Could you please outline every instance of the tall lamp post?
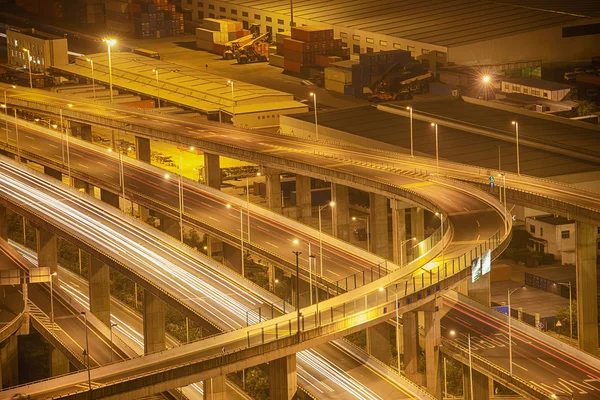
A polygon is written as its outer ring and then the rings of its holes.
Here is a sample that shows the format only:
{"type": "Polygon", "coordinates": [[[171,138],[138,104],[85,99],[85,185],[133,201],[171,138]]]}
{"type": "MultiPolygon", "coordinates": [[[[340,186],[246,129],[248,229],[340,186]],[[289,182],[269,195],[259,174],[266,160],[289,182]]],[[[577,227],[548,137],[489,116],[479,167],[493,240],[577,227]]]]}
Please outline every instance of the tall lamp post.
{"type": "Polygon", "coordinates": [[[298,342],[300,342],[300,308],[299,275],[299,255],[302,254],[300,251],[294,251],[291,253],[295,254],[296,266],[296,300],[297,320],[297,324],[298,342]]]}
{"type": "Polygon", "coordinates": [[[313,109],[314,107],[315,126],[315,132],[317,142],[319,139],[318,128],[318,124],[317,105],[317,98],[316,93],[311,92],[309,96],[313,97],[314,102],[313,109]]]}
{"type": "Polygon", "coordinates": [[[235,109],[234,90],[234,81],[232,80],[228,80],[227,82],[231,87],[231,92],[232,110],[232,124],[233,124],[235,113],[235,109]]]}
{"type": "Polygon", "coordinates": [[[116,323],[112,323],[111,321],[110,328],[110,337],[111,355],[111,362],[113,362],[113,356],[114,352],[113,347],[113,328],[118,326],[118,324],[116,323]]]}
{"type": "MultiPolygon", "coordinates": [[[[247,210],[247,221],[248,229],[247,227],[248,232],[247,233],[248,240],[250,243],[250,211],[249,206],[250,202],[249,189],[249,178],[246,178],[246,190],[247,210]]],[[[257,172],[256,175],[257,177],[261,176],[261,172],[257,172]]]]}
{"type": "Polygon", "coordinates": [[[23,48],[23,52],[24,50],[27,54],[28,63],[29,75],[30,85],[30,89],[32,89],[32,80],[31,61],[31,57],[30,50],[25,48],[23,48]]]}
{"type": "Polygon", "coordinates": [[[485,75],[482,77],[482,81],[484,85],[484,100],[487,101],[488,99],[488,89],[491,78],[489,75],[485,75]]]}
{"type": "MultiPolygon", "coordinates": [[[[8,109],[7,98],[7,89],[3,87],[4,95],[4,104],[1,105],[2,108],[4,108],[5,114],[5,126],[6,140],[7,148],[9,143],[8,123],[8,118],[7,113],[8,109]]],[[[14,85],[12,85],[12,88],[14,89],[17,87],[14,85]]]]}
{"type": "Polygon", "coordinates": [[[573,322],[572,315],[573,311],[572,306],[572,288],[570,280],[569,282],[563,283],[557,283],[557,285],[568,287],[569,291],[569,316],[570,336],[571,341],[573,338],[573,322]]]}
{"type": "Polygon", "coordinates": [[[511,313],[511,294],[515,292],[520,289],[526,287],[523,285],[519,287],[512,290],[508,290],[508,329],[509,351],[509,372],[512,377],[513,372],[512,349],[512,333],[511,322],[512,318],[511,313]]]}
{"type": "MultiPolygon", "coordinates": [[[[178,188],[179,190],[179,202],[180,236],[180,240],[183,244],[184,236],[183,220],[184,206],[184,201],[183,184],[182,180],[183,174],[183,159],[182,155],[183,153],[182,149],[179,150],[180,160],[179,186],[178,188]]],[[[194,151],[196,147],[190,146],[188,151],[194,151]]],[[[242,261],[243,259],[243,250],[242,252],[242,261]]]]}
{"type": "Polygon", "coordinates": [[[94,102],[96,99],[95,80],[94,73],[94,63],[92,59],[87,58],[86,60],[90,63],[91,67],[92,84],[93,88],[93,96],[94,102]]]}
{"type": "Polygon", "coordinates": [[[441,226],[440,228],[441,234],[440,242],[442,243],[442,248],[441,252],[442,256],[442,263],[440,268],[443,268],[444,264],[444,243],[443,241],[444,237],[444,233],[443,214],[440,212],[435,212],[435,215],[439,217],[441,226]]]}
{"type": "Polygon", "coordinates": [[[438,124],[432,122],[430,126],[435,127],[435,135],[436,153],[436,172],[439,173],[439,155],[438,128],[438,124]]]}
{"type": "Polygon", "coordinates": [[[88,396],[91,400],[91,394],[92,388],[91,383],[90,362],[89,349],[88,330],[87,315],[86,311],[82,311],[81,313],[84,317],[85,331],[85,343],[86,347],[84,351],[86,357],[86,361],[88,380],[88,390],[89,396],[88,396]]]}
{"type": "Polygon", "coordinates": [[[352,218],[353,222],[354,221],[358,220],[363,221],[366,223],[366,233],[367,239],[366,237],[367,243],[367,251],[370,251],[370,221],[368,217],[366,218],[362,218],[354,216],[352,218]]]}
{"type": "Polygon", "coordinates": [[[320,250],[319,248],[320,258],[320,272],[321,278],[323,275],[323,256],[322,235],[322,224],[321,211],[328,206],[333,207],[335,206],[335,202],[331,201],[329,203],[319,207],[318,211],[319,221],[319,244],[320,250]]]}
{"type": "MultiPolygon", "coordinates": [[[[241,272],[242,276],[245,276],[245,271],[244,252],[244,248],[243,227],[243,207],[240,207],[240,233],[241,255],[241,272]]],[[[228,208],[232,208],[232,204],[227,204],[226,207],[228,208]]]]}
{"type": "Polygon", "coordinates": [[[159,78],[159,73],[158,68],[152,70],[155,74],[156,81],[156,85],[158,104],[158,109],[162,108],[161,107],[160,97],[159,78]]]}
{"type": "Polygon", "coordinates": [[[414,157],[413,135],[413,108],[411,107],[406,107],[407,110],[409,110],[410,120],[410,137],[411,153],[411,157],[414,157]]]}
{"type": "Polygon", "coordinates": [[[516,143],[516,148],[517,166],[517,173],[520,177],[520,164],[519,145],[519,125],[518,121],[512,121],[512,125],[516,126],[515,127],[516,143]]]}
{"type": "Polygon", "coordinates": [[[19,139],[18,124],[17,111],[15,107],[14,111],[15,127],[16,140],[17,150],[17,154],[18,162],[21,162],[20,150],[19,139]]]}
{"type": "Polygon", "coordinates": [[[416,237],[412,237],[412,238],[405,240],[401,243],[400,250],[400,266],[401,268],[404,264],[404,253],[403,249],[405,245],[409,242],[417,240],[416,239],[416,237]]]}
{"type": "Polygon", "coordinates": [[[109,78],[110,103],[112,104],[113,102],[113,91],[112,74],[112,70],[111,51],[111,47],[115,45],[116,44],[116,40],[112,39],[103,39],[103,40],[107,45],[108,56],[109,78]]]}
{"type": "MultiPolygon", "coordinates": [[[[473,377],[472,360],[471,339],[470,332],[468,332],[467,335],[461,333],[462,335],[467,337],[468,341],[469,366],[470,380],[470,398],[474,400],[473,377]]],[[[451,336],[455,336],[457,333],[455,330],[451,330],[450,333],[451,336]]]]}
{"type": "Polygon", "coordinates": [[[55,316],[54,312],[53,291],[53,276],[57,276],[57,272],[52,272],[49,277],[50,295],[50,314],[52,327],[52,331],[54,331],[54,316],[55,316]]]}

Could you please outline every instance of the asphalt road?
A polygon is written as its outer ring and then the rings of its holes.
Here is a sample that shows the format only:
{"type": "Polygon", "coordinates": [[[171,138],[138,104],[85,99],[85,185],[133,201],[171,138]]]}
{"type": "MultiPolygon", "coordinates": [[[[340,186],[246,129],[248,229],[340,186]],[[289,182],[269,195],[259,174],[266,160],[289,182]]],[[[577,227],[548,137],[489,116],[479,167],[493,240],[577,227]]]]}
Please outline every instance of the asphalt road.
{"type": "MultiPolygon", "coordinates": [[[[512,331],[513,373],[522,379],[536,385],[542,390],[552,393],[567,393],[572,395],[574,400],[600,399],[600,366],[588,364],[564,353],[533,337],[513,327],[512,331]]],[[[474,353],[494,363],[507,370],[509,369],[508,344],[508,325],[490,316],[482,313],[462,303],[455,303],[444,297],[443,304],[443,310],[446,314],[442,319],[442,336],[452,339],[448,331],[454,330],[460,333],[453,339],[466,349],[468,345],[465,335],[469,332],[471,336],[471,348],[474,353]]]]}

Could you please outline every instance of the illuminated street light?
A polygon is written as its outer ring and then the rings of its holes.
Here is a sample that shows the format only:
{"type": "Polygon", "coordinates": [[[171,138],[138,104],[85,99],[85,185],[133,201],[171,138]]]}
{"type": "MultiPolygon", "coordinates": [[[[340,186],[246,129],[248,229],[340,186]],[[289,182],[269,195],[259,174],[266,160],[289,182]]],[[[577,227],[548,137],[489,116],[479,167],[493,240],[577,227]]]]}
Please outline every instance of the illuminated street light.
{"type": "Polygon", "coordinates": [[[315,132],[317,142],[319,140],[318,127],[317,107],[317,98],[316,93],[312,93],[311,91],[310,95],[314,100],[314,107],[315,127],[315,132]]]}
{"type": "Polygon", "coordinates": [[[488,88],[491,81],[491,77],[489,75],[485,75],[482,77],[482,81],[484,85],[484,100],[487,101],[488,99],[488,88]]]}
{"type": "MultiPolygon", "coordinates": [[[[474,395],[473,384],[473,377],[472,360],[471,339],[470,332],[468,332],[467,335],[461,333],[461,335],[466,336],[468,340],[468,348],[469,362],[470,384],[470,389],[471,399],[475,399],[474,395]]],[[[451,336],[454,336],[458,333],[454,330],[452,330],[449,332],[451,336]]]]}
{"type": "Polygon", "coordinates": [[[439,172],[439,154],[438,135],[438,124],[432,122],[430,126],[435,127],[435,131],[436,151],[436,170],[438,174],[439,172]]]}
{"type": "Polygon", "coordinates": [[[519,146],[519,125],[518,121],[512,121],[512,125],[516,126],[515,127],[516,143],[517,167],[517,173],[520,177],[520,165],[519,146]]]}
{"type": "Polygon", "coordinates": [[[414,157],[413,135],[413,108],[411,107],[405,107],[409,110],[410,118],[410,135],[411,153],[411,157],[414,157]]]}
{"type": "Polygon", "coordinates": [[[516,288],[512,290],[508,289],[508,330],[509,352],[509,372],[512,377],[513,374],[513,370],[512,365],[513,367],[512,354],[512,336],[511,319],[512,321],[511,312],[511,294],[522,288],[525,288],[525,284],[521,286],[516,288]]]}
{"type": "Polygon", "coordinates": [[[94,102],[96,99],[95,80],[94,75],[94,63],[92,59],[87,58],[86,60],[91,64],[91,72],[92,80],[93,92],[93,96],[94,102]]]}
{"type": "Polygon", "coordinates": [[[335,202],[331,201],[329,203],[319,207],[318,211],[319,221],[319,235],[320,257],[320,274],[322,278],[323,276],[323,257],[322,236],[322,226],[321,211],[328,206],[333,208],[335,206],[335,202]]]}
{"type": "Polygon", "coordinates": [[[155,73],[156,81],[156,85],[158,104],[158,109],[162,108],[161,107],[160,98],[159,78],[159,73],[158,68],[151,70],[155,73]]]}
{"type": "Polygon", "coordinates": [[[28,58],[28,64],[30,83],[30,89],[32,89],[32,79],[31,62],[31,57],[30,50],[25,48],[23,48],[23,51],[27,52],[28,58]]]}
{"type": "Polygon", "coordinates": [[[234,91],[234,82],[233,80],[229,80],[228,79],[227,84],[231,86],[231,92],[232,110],[232,125],[234,121],[235,111],[234,91]]]}
{"type": "Polygon", "coordinates": [[[367,239],[366,237],[367,243],[367,251],[371,251],[370,248],[370,221],[368,217],[366,218],[362,218],[354,216],[352,218],[353,221],[358,221],[356,220],[363,221],[366,223],[366,233],[367,239]]]}
{"type": "Polygon", "coordinates": [[[116,40],[112,39],[103,39],[103,42],[107,43],[108,55],[109,79],[110,102],[112,105],[113,101],[113,92],[112,73],[111,50],[111,47],[115,45],[116,44],[116,40]]]}
{"type": "Polygon", "coordinates": [[[405,240],[401,243],[400,250],[400,266],[402,267],[404,264],[404,253],[403,248],[408,242],[415,241],[416,239],[416,237],[412,237],[412,238],[405,240]]]}

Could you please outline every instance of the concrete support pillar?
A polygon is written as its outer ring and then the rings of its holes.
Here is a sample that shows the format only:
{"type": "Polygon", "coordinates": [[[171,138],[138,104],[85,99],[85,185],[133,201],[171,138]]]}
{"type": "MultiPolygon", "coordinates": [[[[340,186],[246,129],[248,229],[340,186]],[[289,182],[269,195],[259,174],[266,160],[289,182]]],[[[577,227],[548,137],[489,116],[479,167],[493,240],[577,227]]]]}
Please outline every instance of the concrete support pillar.
{"type": "Polygon", "coordinates": [[[390,201],[392,210],[392,244],[393,262],[400,266],[400,262],[406,263],[406,246],[404,243],[406,240],[406,211],[405,213],[406,203],[393,199],[390,201]]]}
{"type": "Polygon", "coordinates": [[[382,257],[387,258],[388,256],[388,215],[387,198],[381,195],[371,193],[369,194],[370,206],[370,213],[369,217],[370,221],[371,247],[370,251],[382,257]]]}
{"type": "MultiPolygon", "coordinates": [[[[71,136],[80,136],[82,140],[89,141],[87,142],[92,142],[92,129],[91,125],[78,122],[73,122],[75,121],[68,120],[67,127],[67,135],[71,130],[71,136]]],[[[67,120],[65,119],[64,123],[67,120]]]]}
{"type": "Polygon", "coordinates": [[[266,197],[267,205],[270,210],[280,214],[282,213],[281,190],[281,186],[280,171],[264,168],[265,177],[266,193],[266,197]]]}
{"type": "Polygon", "coordinates": [[[204,153],[204,184],[216,189],[220,189],[221,185],[221,177],[220,162],[219,155],[207,153],[204,153]]]}
{"type": "Polygon", "coordinates": [[[332,183],[332,199],[336,205],[332,208],[334,228],[333,231],[335,237],[345,241],[350,241],[350,221],[349,204],[348,187],[343,185],[332,183]]]}
{"type": "Polygon", "coordinates": [[[51,362],[50,369],[50,376],[54,377],[57,376],[66,374],[70,372],[70,364],[68,358],[59,350],[50,345],[50,356],[51,362]]]}
{"type": "Polygon", "coordinates": [[[162,231],[175,239],[180,240],[181,238],[181,234],[180,225],[179,221],[167,216],[160,215],[160,226],[162,231]]]}
{"type": "Polygon", "coordinates": [[[471,278],[466,280],[468,296],[472,299],[486,306],[491,307],[491,286],[490,273],[482,276],[475,282],[472,282],[471,278]]]}
{"type": "Polygon", "coordinates": [[[222,247],[223,245],[223,264],[240,274],[241,274],[242,270],[242,258],[241,249],[227,243],[223,241],[222,247]]]}
{"type": "Polygon", "coordinates": [[[418,368],[419,360],[419,337],[417,312],[412,311],[402,314],[403,336],[404,360],[404,371],[406,377],[416,383],[420,384],[423,380],[418,368]]]}
{"type": "MultiPolygon", "coordinates": [[[[49,267],[51,274],[58,271],[57,266],[57,240],[56,235],[41,227],[36,227],[36,236],[38,259],[38,267],[49,267]]],[[[53,283],[58,284],[58,276],[53,276],[53,283]]]]}
{"type": "Polygon", "coordinates": [[[463,365],[463,396],[465,400],[490,400],[489,393],[490,392],[489,385],[489,379],[484,375],[480,373],[475,370],[472,371],[473,379],[473,397],[471,397],[470,378],[470,369],[468,365],[463,365]]]}
{"type": "Polygon", "coordinates": [[[226,391],[226,379],[225,375],[212,378],[203,381],[204,400],[227,400],[226,391]]]}
{"type": "Polygon", "coordinates": [[[147,223],[148,223],[148,221],[151,216],[151,210],[148,208],[141,205],[138,205],[139,217],[140,221],[147,223]]]}
{"type": "Polygon", "coordinates": [[[17,385],[19,384],[18,367],[18,335],[13,335],[0,344],[0,364],[1,388],[6,388],[17,385]]]}
{"type": "Polygon", "coordinates": [[[419,207],[414,207],[410,209],[411,232],[411,237],[415,237],[417,243],[424,240],[424,215],[425,213],[423,209],[419,207]]]}
{"type": "Polygon", "coordinates": [[[206,242],[205,243],[206,248],[204,249],[206,253],[207,256],[211,258],[213,257],[213,245],[214,239],[210,236],[207,234],[205,234],[206,242]]]}
{"type": "Polygon", "coordinates": [[[110,283],[109,266],[103,263],[94,257],[91,257],[89,269],[89,296],[90,310],[101,322],[110,327],[110,283]]]}
{"type": "Polygon", "coordinates": [[[296,363],[296,353],[288,356],[274,360],[269,362],[269,380],[270,394],[269,398],[272,400],[290,400],[294,398],[297,388],[296,363]]]}
{"type": "Polygon", "coordinates": [[[62,181],[62,175],[61,171],[59,171],[50,167],[44,166],[44,173],[60,181],[62,181]]]}
{"type": "Polygon", "coordinates": [[[104,189],[101,189],[101,200],[106,203],[116,208],[120,208],[119,195],[108,191],[104,189]]]}
{"type": "Polygon", "coordinates": [[[144,353],[148,354],[160,351],[166,349],[165,322],[165,303],[160,299],[148,291],[144,291],[143,312],[143,324],[144,346],[144,353]]]}
{"type": "Polygon", "coordinates": [[[367,353],[382,362],[386,365],[390,365],[391,353],[391,332],[392,326],[387,322],[383,322],[368,328],[366,337],[367,353]]]}
{"type": "Polygon", "coordinates": [[[597,229],[595,226],[586,223],[576,222],[576,269],[577,311],[577,328],[579,344],[580,349],[594,355],[598,355],[598,325],[597,282],[596,245],[597,229]]]}
{"type": "Polygon", "coordinates": [[[296,175],[296,196],[297,214],[298,221],[307,225],[310,225],[312,217],[311,190],[311,178],[306,176],[296,175]]]}
{"type": "Polygon", "coordinates": [[[94,194],[94,186],[88,183],[83,181],[76,178],[73,178],[73,184],[75,188],[81,192],[86,193],[93,196],[94,194]]]}
{"type": "Polygon", "coordinates": [[[6,241],[8,240],[8,226],[7,211],[6,207],[2,206],[0,206],[0,239],[2,239],[6,241]]]}
{"type": "Polygon", "coordinates": [[[439,359],[440,361],[439,347],[441,344],[441,332],[440,321],[441,317],[439,309],[440,300],[437,296],[436,299],[428,304],[425,309],[424,314],[425,344],[426,370],[426,374],[427,388],[428,392],[437,398],[441,398],[441,385],[439,359]]]}
{"type": "Polygon", "coordinates": [[[151,162],[151,149],[150,140],[151,139],[137,136],[135,137],[136,153],[136,158],[141,161],[149,163],[151,162]]]}

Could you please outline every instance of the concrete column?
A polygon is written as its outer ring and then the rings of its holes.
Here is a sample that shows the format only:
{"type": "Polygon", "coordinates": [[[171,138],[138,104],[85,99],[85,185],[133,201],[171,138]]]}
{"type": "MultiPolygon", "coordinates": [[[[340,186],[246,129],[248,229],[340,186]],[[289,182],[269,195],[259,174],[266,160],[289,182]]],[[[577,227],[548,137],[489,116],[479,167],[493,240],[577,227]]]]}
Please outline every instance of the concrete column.
{"type": "Polygon", "coordinates": [[[403,244],[406,239],[406,203],[393,199],[390,201],[392,210],[392,244],[393,262],[400,265],[401,261],[406,262],[406,245],[403,244]]]}
{"type": "Polygon", "coordinates": [[[270,210],[280,214],[282,213],[281,194],[281,186],[280,171],[265,168],[264,171],[265,174],[266,196],[267,205],[270,210]]]}
{"type": "Polygon", "coordinates": [[[297,388],[296,363],[296,353],[288,356],[274,360],[269,362],[269,380],[270,394],[269,398],[272,400],[290,400],[294,398],[297,388]]]}
{"type": "Polygon", "coordinates": [[[332,209],[334,226],[333,233],[338,238],[345,241],[349,241],[350,237],[350,221],[349,204],[348,187],[343,185],[332,183],[332,199],[335,203],[335,205],[332,209]]]}
{"type": "MultiPolygon", "coordinates": [[[[36,236],[38,259],[38,267],[46,267],[50,268],[51,273],[57,272],[57,240],[56,235],[43,228],[36,227],[36,236]]],[[[53,276],[53,283],[58,284],[58,276],[53,276]]]]}
{"type": "Polygon", "coordinates": [[[411,237],[415,237],[417,242],[421,242],[424,238],[424,215],[425,213],[423,209],[419,207],[414,207],[410,209],[411,232],[411,237]]]}
{"type": "Polygon", "coordinates": [[[94,194],[94,186],[88,183],[83,181],[76,178],[73,178],[73,183],[75,188],[81,192],[86,193],[93,196],[94,194]]]}
{"type": "Polygon", "coordinates": [[[213,245],[214,239],[210,236],[207,234],[205,234],[206,242],[205,246],[206,246],[205,252],[206,250],[206,255],[211,258],[213,257],[213,245]]]}
{"type": "Polygon", "coordinates": [[[223,241],[223,264],[240,274],[241,274],[242,270],[242,258],[241,249],[227,243],[223,241]]]}
{"type": "Polygon", "coordinates": [[[148,223],[148,220],[151,216],[151,210],[148,208],[141,205],[138,205],[139,215],[140,222],[141,221],[145,223],[148,223]]]}
{"type": "Polygon", "coordinates": [[[475,370],[472,371],[473,377],[473,398],[471,397],[470,380],[470,369],[468,365],[463,365],[463,396],[465,400],[489,400],[489,379],[484,375],[480,373],[475,370]]]}
{"type": "Polygon", "coordinates": [[[7,211],[6,207],[2,206],[0,206],[0,239],[2,239],[6,241],[8,240],[8,226],[7,211]]]}
{"type": "Polygon", "coordinates": [[[297,214],[298,221],[307,225],[310,225],[312,217],[311,190],[311,178],[306,176],[296,175],[296,196],[297,214]]]}
{"type": "Polygon", "coordinates": [[[482,276],[475,282],[468,278],[465,282],[467,286],[468,297],[486,306],[491,307],[491,300],[490,273],[482,276]]]}
{"type": "Polygon", "coordinates": [[[136,153],[136,158],[141,161],[149,163],[151,162],[151,149],[150,140],[151,139],[137,136],[135,137],[136,153]]]}
{"type": "Polygon", "coordinates": [[[50,344],[50,357],[51,361],[50,370],[50,376],[54,377],[57,376],[66,374],[70,372],[70,364],[68,358],[59,350],[55,348],[50,344]]]}
{"type": "Polygon", "coordinates": [[[103,263],[94,257],[91,257],[89,269],[89,296],[90,310],[101,322],[110,327],[110,283],[109,266],[103,263]]]}
{"type": "Polygon", "coordinates": [[[106,203],[114,207],[119,209],[120,208],[119,195],[108,191],[104,189],[101,189],[101,200],[106,203]]]}
{"type": "Polygon", "coordinates": [[[388,215],[387,198],[377,194],[369,193],[370,207],[370,213],[369,217],[370,221],[371,247],[370,251],[382,257],[387,258],[388,256],[388,215]]]}
{"type": "Polygon", "coordinates": [[[165,233],[174,238],[180,240],[181,236],[180,225],[179,221],[167,216],[162,215],[158,218],[160,218],[160,222],[161,230],[165,233]]]}
{"type": "Polygon", "coordinates": [[[203,381],[204,400],[227,400],[226,391],[226,379],[225,375],[212,378],[203,381]]]}
{"type": "Polygon", "coordinates": [[[216,189],[220,189],[221,185],[221,177],[220,162],[219,155],[207,153],[204,153],[204,184],[216,189]]]}
{"type": "Polygon", "coordinates": [[[87,142],[92,142],[92,129],[91,125],[73,121],[64,119],[64,122],[69,122],[65,125],[67,125],[67,135],[71,130],[71,136],[81,136],[82,140],[89,141],[87,142]]]}
{"type": "Polygon", "coordinates": [[[166,349],[165,322],[165,303],[160,299],[148,291],[144,291],[143,312],[143,317],[144,353],[148,354],[160,351],[166,349]]]}
{"type": "Polygon", "coordinates": [[[418,368],[419,360],[419,337],[417,312],[412,311],[402,314],[403,336],[404,358],[404,371],[406,377],[416,383],[421,384],[422,378],[418,368]]]}
{"type": "Polygon", "coordinates": [[[441,385],[439,359],[440,361],[439,347],[441,344],[441,335],[439,303],[439,299],[437,296],[436,299],[428,304],[424,312],[425,345],[426,367],[426,374],[427,388],[428,392],[437,398],[441,398],[441,385]]]}
{"type": "Polygon", "coordinates": [[[6,388],[17,385],[19,384],[18,369],[18,335],[13,335],[0,344],[0,364],[1,388],[6,388]]]}
{"type": "Polygon", "coordinates": [[[366,342],[367,346],[367,353],[382,362],[386,365],[390,365],[391,353],[391,332],[392,326],[387,322],[383,322],[367,328],[366,342]]]}
{"type": "Polygon", "coordinates": [[[577,328],[579,344],[580,349],[594,355],[598,355],[598,338],[597,281],[596,246],[597,228],[587,223],[576,222],[576,269],[577,311],[577,328]]]}
{"type": "Polygon", "coordinates": [[[62,175],[61,171],[59,171],[50,167],[44,166],[44,173],[60,181],[62,181],[62,175]]]}

